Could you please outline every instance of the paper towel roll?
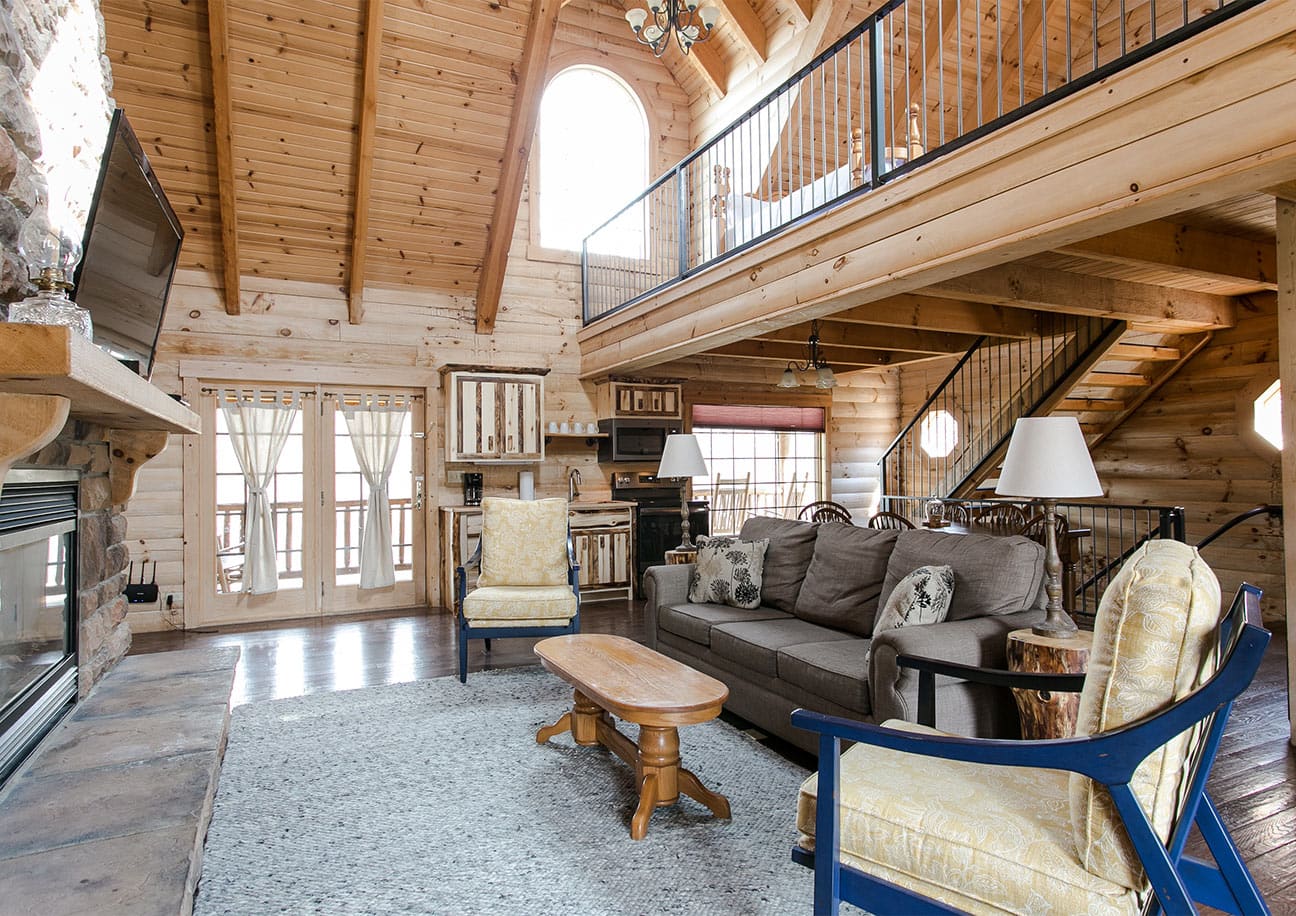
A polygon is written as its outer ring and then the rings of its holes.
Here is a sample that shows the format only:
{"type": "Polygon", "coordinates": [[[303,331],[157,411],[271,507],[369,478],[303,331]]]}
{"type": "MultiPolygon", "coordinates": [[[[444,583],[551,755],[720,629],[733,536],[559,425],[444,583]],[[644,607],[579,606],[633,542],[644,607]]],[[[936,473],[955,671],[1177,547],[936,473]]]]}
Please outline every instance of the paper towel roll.
{"type": "Polygon", "coordinates": [[[535,500],[534,473],[529,470],[523,470],[519,472],[518,479],[519,498],[523,500],[535,500]]]}

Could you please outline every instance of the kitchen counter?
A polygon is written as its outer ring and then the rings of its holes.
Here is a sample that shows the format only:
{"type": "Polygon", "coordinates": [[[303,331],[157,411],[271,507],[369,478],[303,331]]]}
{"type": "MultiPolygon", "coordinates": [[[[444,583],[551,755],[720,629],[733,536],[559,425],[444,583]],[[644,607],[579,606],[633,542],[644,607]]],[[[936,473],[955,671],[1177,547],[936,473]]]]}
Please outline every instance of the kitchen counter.
{"type": "MultiPolygon", "coordinates": [[[[583,511],[625,508],[634,508],[637,504],[630,501],[616,500],[588,501],[578,500],[569,504],[570,511],[583,511]]],[[[472,514],[481,512],[481,506],[442,506],[440,511],[452,513],[472,514]]]]}

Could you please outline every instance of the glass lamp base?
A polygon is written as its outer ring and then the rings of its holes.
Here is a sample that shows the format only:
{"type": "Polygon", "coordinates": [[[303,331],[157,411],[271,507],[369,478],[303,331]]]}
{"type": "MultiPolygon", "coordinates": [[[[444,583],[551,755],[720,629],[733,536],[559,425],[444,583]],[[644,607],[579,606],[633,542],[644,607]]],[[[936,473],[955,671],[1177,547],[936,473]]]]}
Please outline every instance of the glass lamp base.
{"type": "Polygon", "coordinates": [[[61,292],[42,290],[35,295],[8,306],[8,322],[13,323],[21,323],[70,327],[86,339],[93,339],[92,321],[89,311],[77,305],[61,292]]]}

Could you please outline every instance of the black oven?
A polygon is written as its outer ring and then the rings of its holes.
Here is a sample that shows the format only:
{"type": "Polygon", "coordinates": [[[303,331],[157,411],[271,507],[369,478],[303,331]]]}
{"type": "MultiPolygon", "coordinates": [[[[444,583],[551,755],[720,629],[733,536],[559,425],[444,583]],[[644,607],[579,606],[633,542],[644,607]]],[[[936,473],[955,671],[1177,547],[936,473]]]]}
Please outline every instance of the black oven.
{"type": "MultiPolygon", "coordinates": [[[[636,523],[635,591],[641,598],[643,573],[651,566],[662,565],[665,561],[665,552],[679,546],[682,534],[682,521],[680,505],[680,492],[676,480],[663,481],[648,473],[615,472],[612,476],[612,499],[635,502],[637,508],[635,513],[636,523]]],[[[709,534],[709,504],[704,499],[689,499],[691,537],[709,534]]]]}
{"type": "Polygon", "coordinates": [[[615,419],[599,421],[599,433],[606,433],[608,437],[599,439],[599,462],[640,462],[659,461],[662,456],[667,436],[682,433],[682,425],[680,420],[648,419],[615,419]]]}

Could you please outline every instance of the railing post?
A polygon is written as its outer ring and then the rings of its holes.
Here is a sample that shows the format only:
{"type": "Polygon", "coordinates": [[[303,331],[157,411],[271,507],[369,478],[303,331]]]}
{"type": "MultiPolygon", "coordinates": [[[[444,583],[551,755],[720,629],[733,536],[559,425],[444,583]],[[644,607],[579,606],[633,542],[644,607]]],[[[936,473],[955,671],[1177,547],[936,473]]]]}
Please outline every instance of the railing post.
{"type": "Polygon", "coordinates": [[[581,254],[582,311],[584,325],[590,324],[592,320],[590,297],[588,250],[588,236],[582,240],[581,254]]]}
{"type": "Polygon", "coordinates": [[[677,216],[678,244],[678,253],[679,261],[677,277],[682,278],[687,271],[688,256],[687,219],[687,194],[685,186],[685,173],[682,165],[677,165],[675,169],[677,186],[677,202],[678,210],[677,216]]]}
{"type": "Polygon", "coordinates": [[[883,62],[882,34],[879,26],[880,20],[869,29],[870,57],[870,86],[869,84],[872,165],[871,170],[871,184],[874,188],[880,184],[885,163],[886,141],[883,132],[884,116],[885,112],[882,89],[885,81],[883,62]]]}

